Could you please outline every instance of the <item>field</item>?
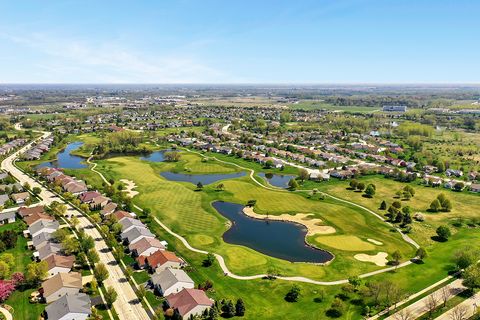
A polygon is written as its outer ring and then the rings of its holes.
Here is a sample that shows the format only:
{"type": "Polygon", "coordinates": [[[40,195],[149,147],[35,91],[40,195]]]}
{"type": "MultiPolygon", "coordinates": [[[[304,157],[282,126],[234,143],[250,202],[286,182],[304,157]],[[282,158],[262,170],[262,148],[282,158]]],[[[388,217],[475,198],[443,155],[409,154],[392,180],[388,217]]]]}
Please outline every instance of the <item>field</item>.
{"type": "Polygon", "coordinates": [[[354,113],[370,113],[380,111],[380,108],[375,107],[361,106],[338,106],[327,103],[320,101],[312,101],[307,100],[303,101],[299,101],[298,103],[288,105],[290,106],[288,107],[295,110],[299,109],[306,110],[321,110],[321,109],[329,111],[347,112],[354,113]]]}

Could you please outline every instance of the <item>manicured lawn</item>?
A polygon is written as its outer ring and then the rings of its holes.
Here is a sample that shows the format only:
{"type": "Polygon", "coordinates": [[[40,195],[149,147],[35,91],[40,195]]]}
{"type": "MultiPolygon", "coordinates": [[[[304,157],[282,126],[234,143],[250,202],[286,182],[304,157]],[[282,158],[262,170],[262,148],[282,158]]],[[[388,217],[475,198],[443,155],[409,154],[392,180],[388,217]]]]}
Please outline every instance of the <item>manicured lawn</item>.
{"type": "MultiPolygon", "coordinates": [[[[413,249],[401,239],[397,233],[392,233],[386,225],[376,218],[360,209],[330,200],[311,200],[300,194],[295,193],[266,190],[254,184],[248,177],[223,181],[226,191],[216,192],[213,186],[206,186],[202,192],[196,192],[193,184],[173,182],[163,179],[158,172],[171,169],[179,164],[165,163],[152,163],[139,160],[138,157],[119,157],[100,161],[98,169],[105,173],[107,177],[116,180],[123,178],[134,180],[140,193],[133,201],[143,207],[151,208],[153,213],[174,230],[187,238],[190,243],[196,247],[222,254],[225,258],[229,267],[233,272],[246,275],[264,273],[273,265],[284,275],[301,275],[324,280],[334,280],[378,269],[374,264],[356,261],[353,257],[356,252],[369,252],[373,254],[379,251],[390,253],[398,249],[406,257],[413,257],[413,249]],[[257,204],[255,209],[258,213],[281,214],[312,213],[337,230],[336,236],[348,235],[356,238],[356,251],[352,251],[352,244],[346,241],[335,243],[328,239],[324,240],[317,236],[309,237],[309,241],[334,253],[337,258],[328,266],[319,266],[303,263],[292,263],[267,256],[245,247],[227,244],[223,241],[221,236],[227,230],[227,221],[212,208],[210,203],[216,199],[244,203],[251,199],[257,199],[257,204]],[[383,242],[383,246],[376,246],[366,241],[367,237],[383,242]]],[[[188,165],[195,162],[194,158],[201,159],[196,155],[191,154],[183,159],[188,165]]],[[[216,173],[220,164],[216,163],[202,163],[203,166],[213,166],[216,173]]]]}
{"type": "Polygon", "coordinates": [[[134,272],[132,276],[139,285],[144,283],[146,282],[150,279],[150,275],[145,271],[140,271],[142,272],[134,272]]]}

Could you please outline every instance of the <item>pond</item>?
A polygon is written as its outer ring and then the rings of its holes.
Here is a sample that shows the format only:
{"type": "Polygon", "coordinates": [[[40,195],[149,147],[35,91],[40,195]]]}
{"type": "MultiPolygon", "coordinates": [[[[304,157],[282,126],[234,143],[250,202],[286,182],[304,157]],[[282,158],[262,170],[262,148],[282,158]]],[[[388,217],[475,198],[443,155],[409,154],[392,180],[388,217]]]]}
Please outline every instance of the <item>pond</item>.
{"type": "Polygon", "coordinates": [[[141,157],[139,158],[142,160],[150,161],[155,162],[164,162],[165,160],[165,153],[168,152],[173,151],[169,149],[166,150],[162,150],[156,151],[141,157]]]}
{"type": "Polygon", "coordinates": [[[297,177],[294,175],[286,175],[267,173],[263,173],[263,172],[258,174],[258,175],[266,180],[270,185],[283,188],[287,188],[288,184],[291,179],[297,177]]]}
{"type": "Polygon", "coordinates": [[[292,262],[324,263],[333,259],[333,255],[327,251],[315,248],[310,246],[305,243],[305,237],[307,233],[307,229],[303,226],[295,223],[280,221],[269,221],[251,218],[243,213],[243,205],[227,202],[216,201],[212,205],[218,212],[232,222],[232,227],[223,234],[223,238],[225,242],[245,246],[267,255],[292,262]]]}
{"type": "Polygon", "coordinates": [[[87,168],[88,166],[81,162],[85,161],[85,158],[70,154],[72,151],[76,150],[82,146],[83,142],[76,141],[78,142],[73,142],[68,144],[64,149],[57,154],[56,160],[49,162],[44,162],[38,165],[37,168],[45,167],[49,167],[71,169],[76,169],[87,168]]]}
{"type": "Polygon", "coordinates": [[[203,185],[207,185],[221,180],[232,179],[242,177],[247,173],[243,172],[224,174],[188,174],[169,172],[161,172],[160,175],[168,180],[173,181],[177,181],[188,182],[192,183],[196,185],[199,181],[203,185]]]}

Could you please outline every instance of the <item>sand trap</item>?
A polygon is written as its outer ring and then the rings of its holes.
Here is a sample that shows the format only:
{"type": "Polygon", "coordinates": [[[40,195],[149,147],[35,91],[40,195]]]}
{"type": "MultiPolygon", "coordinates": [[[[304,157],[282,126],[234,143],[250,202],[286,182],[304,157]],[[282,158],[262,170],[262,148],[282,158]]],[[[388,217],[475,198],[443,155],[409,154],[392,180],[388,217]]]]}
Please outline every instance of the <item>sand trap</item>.
{"type": "MultiPolygon", "coordinates": [[[[313,214],[297,214],[295,215],[283,214],[281,215],[269,215],[268,218],[270,220],[289,221],[298,223],[303,225],[308,229],[307,235],[324,234],[331,234],[337,232],[333,227],[329,226],[322,225],[322,220],[317,218],[312,218],[313,214]]],[[[243,212],[248,216],[259,219],[266,219],[268,216],[255,213],[251,207],[244,207],[243,212]]]]}
{"type": "Polygon", "coordinates": [[[366,240],[376,245],[383,245],[383,243],[379,241],[372,239],[369,238],[366,240]]]}
{"type": "Polygon", "coordinates": [[[354,258],[360,261],[367,262],[371,262],[377,265],[378,266],[386,266],[388,262],[387,258],[388,254],[384,252],[379,252],[375,255],[361,254],[355,254],[354,258]]]}
{"type": "Polygon", "coordinates": [[[139,192],[132,189],[136,188],[136,186],[134,182],[130,180],[124,179],[120,179],[120,183],[121,182],[125,184],[125,191],[129,197],[133,198],[135,196],[139,194],[139,192]]]}

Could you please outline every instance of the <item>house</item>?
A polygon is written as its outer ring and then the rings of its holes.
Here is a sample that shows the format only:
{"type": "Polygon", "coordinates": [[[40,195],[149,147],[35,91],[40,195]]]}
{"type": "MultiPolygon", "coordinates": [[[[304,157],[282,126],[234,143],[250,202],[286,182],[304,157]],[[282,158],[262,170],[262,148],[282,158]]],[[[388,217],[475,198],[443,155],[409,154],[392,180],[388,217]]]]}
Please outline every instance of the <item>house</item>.
{"type": "Polygon", "coordinates": [[[32,238],[43,232],[50,233],[52,233],[59,229],[60,225],[58,221],[38,220],[38,221],[31,225],[28,229],[29,232],[32,237],[32,238]]]}
{"type": "Polygon", "coordinates": [[[0,213],[0,225],[11,223],[15,222],[16,220],[16,215],[14,211],[10,212],[2,213],[0,213]]]}
{"type": "Polygon", "coordinates": [[[159,250],[148,256],[141,256],[137,257],[137,262],[140,267],[149,268],[150,270],[154,270],[158,273],[168,268],[181,268],[184,264],[184,262],[172,252],[164,250],[159,250]]]}
{"type": "Polygon", "coordinates": [[[92,209],[97,210],[102,208],[106,205],[107,205],[110,200],[109,198],[105,197],[102,195],[101,195],[92,199],[92,200],[89,204],[90,209],[92,209]]]}
{"type": "Polygon", "coordinates": [[[480,184],[471,184],[470,189],[471,192],[479,193],[480,191],[480,184]]]}
{"type": "Polygon", "coordinates": [[[1,206],[5,206],[5,203],[10,199],[8,195],[4,194],[1,194],[0,197],[0,204],[1,206]]]}
{"type": "Polygon", "coordinates": [[[88,204],[92,202],[94,198],[101,196],[101,195],[99,192],[95,191],[88,191],[83,193],[79,196],[79,200],[83,203],[87,203],[88,204]]]}
{"type": "Polygon", "coordinates": [[[151,282],[154,287],[158,292],[164,296],[167,296],[171,294],[180,292],[183,288],[192,289],[196,286],[194,282],[182,269],[177,269],[167,268],[159,273],[155,273],[151,278],[151,282]]]}
{"type": "Polygon", "coordinates": [[[75,260],[74,256],[66,256],[54,254],[53,254],[49,256],[44,260],[47,262],[48,267],[48,271],[49,277],[52,277],[60,273],[69,273],[71,270],[73,266],[75,260]]]}
{"type": "Polygon", "coordinates": [[[392,106],[386,105],[383,106],[383,111],[386,112],[406,112],[407,110],[407,106],[398,106],[390,105],[392,106]]]}
{"type": "Polygon", "coordinates": [[[38,249],[38,251],[34,252],[34,256],[38,258],[41,261],[45,259],[51,255],[56,254],[61,252],[62,248],[61,244],[52,242],[48,242],[48,243],[38,249]]]}
{"type": "Polygon", "coordinates": [[[30,194],[27,192],[19,192],[21,193],[16,193],[11,195],[13,200],[14,200],[16,204],[23,204],[26,200],[30,198],[30,194]]]}
{"type": "Polygon", "coordinates": [[[23,218],[24,218],[31,215],[35,213],[45,213],[44,207],[42,206],[36,206],[34,207],[22,207],[18,210],[18,214],[23,218]]]}
{"type": "Polygon", "coordinates": [[[454,176],[459,177],[463,176],[463,172],[461,170],[447,169],[445,172],[446,175],[450,177],[450,176],[454,176]]]}
{"type": "Polygon", "coordinates": [[[134,243],[129,245],[129,249],[135,257],[136,256],[148,256],[152,254],[157,251],[166,249],[165,247],[158,239],[154,238],[144,238],[134,243]]]}
{"type": "Polygon", "coordinates": [[[108,202],[110,203],[106,204],[100,212],[104,216],[112,214],[116,209],[118,205],[117,204],[113,202],[108,202]]]}
{"type": "Polygon", "coordinates": [[[80,273],[74,272],[69,273],[58,273],[52,277],[47,280],[43,282],[42,287],[40,290],[47,303],[50,303],[59,299],[67,294],[75,294],[79,292],[82,287],[82,277],[80,273]]]}
{"type": "Polygon", "coordinates": [[[183,318],[187,319],[191,316],[198,315],[202,314],[205,310],[210,308],[213,304],[213,300],[208,298],[204,291],[196,289],[184,289],[177,293],[172,294],[166,297],[168,305],[171,309],[176,309],[183,318]]]}
{"type": "Polygon", "coordinates": [[[147,228],[141,227],[136,227],[132,228],[126,232],[122,232],[121,235],[122,240],[127,241],[129,245],[130,244],[133,244],[138,241],[144,238],[155,238],[155,237],[147,228]]]}
{"type": "Polygon", "coordinates": [[[330,179],[330,175],[321,171],[312,171],[309,176],[310,181],[311,180],[318,181],[327,181],[330,179]]]}
{"type": "Polygon", "coordinates": [[[112,215],[110,216],[117,220],[115,221],[119,221],[125,218],[132,218],[135,216],[130,213],[125,211],[119,210],[118,210],[111,214],[112,215]]]}
{"type": "Polygon", "coordinates": [[[44,245],[48,243],[52,238],[52,234],[47,232],[43,232],[39,234],[33,237],[32,236],[32,241],[31,243],[34,248],[38,250],[44,245]]]}
{"type": "Polygon", "coordinates": [[[84,182],[74,181],[76,182],[71,182],[67,184],[64,186],[64,190],[73,194],[73,195],[77,195],[82,194],[82,193],[87,191],[88,190],[86,185],[84,182]]]}
{"type": "Polygon", "coordinates": [[[122,232],[127,232],[133,228],[136,227],[140,227],[149,229],[140,221],[141,220],[130,218],[124,218],[117,222],[122,226],[122,232]]]}
{"type": "Polygon", "coordinates": [[[24,220],[27,225],[30,226],[37,222],[38,221],[42,220],[45,221],[52,221],[56,220],[51,216],[43,213],[38,213],[37,212],[25,217],[24,220]]]}
{"type": "Polygon", "coordinates": [[[47,314],[49,320],[86,320],[90,316],[91,312],[91,302],[90,298],[87,294],[81,293],[77,293],[75,294],[67,294],[63,296],[59,299],[46,307],[45,310],[47,314]]]}

